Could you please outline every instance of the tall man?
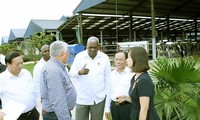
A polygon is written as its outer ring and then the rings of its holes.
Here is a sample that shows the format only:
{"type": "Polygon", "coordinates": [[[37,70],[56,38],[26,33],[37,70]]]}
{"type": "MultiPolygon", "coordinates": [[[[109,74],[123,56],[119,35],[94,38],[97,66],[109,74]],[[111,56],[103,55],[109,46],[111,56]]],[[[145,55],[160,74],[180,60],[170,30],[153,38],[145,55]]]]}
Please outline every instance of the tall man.
{"type": "MultiPolygon", "coordinates": [[[[36,105],[36,99],[34,87],[34,83],[30,72],[24,69],[22,69],[23,65],[23,59],[21,55],[17,52],[11,52],[6,55],[5,60],[7,67],[7,69],[3,72],[0,75],[0,97],[2,101],[2,107],[4,110],[4,106],[12,101],[22,104],[26,107],[25,108],[22,113],[17,120],[39,120],[39,114],[35,107],[36,105]]],[[[15,109],[17,108],[12,108],[15,109]]]]}
{"type": "Polygon", "coordinates": [[[41,75],[41,81],[40,88],[41,92],[42,110],[42,115],[44,120],[72,120],[71,112],[70,111],[74,108],[76,101],[76,92],[74,87],[66,71],[65,65],[67,62],[69,57],[68,44],[62,41],[54,41],[50,46],[50,54],[51,58],[48,61],[44,66],[41,75]]]}
{"type": "Polygon", "coordinates": [[[43,45],[41,48],[42,57],[39,61],[34,67],[33,72],[33,79],[36,83],[36,90],[38,93],[38,97],[40,97],[40,75],[43,67],[50,58],[49,51],[49,45],[43,45]]]}
{"type": "Polygon", "coordinates": [[[39,61],[34,67],[33,72],[33,79],[35,83],[36,87],[35,86],[35,90],[37,93],[37,98],[38,108],[37,106],[39,113],[40,111],[40,116],[42,112],[41,106],[40,91],[40,75],[43,67],[50,58],[49,51],[49,45],[43,45],[41,48],[42,57],[39,61]]]}
{"type": "Polygon", "coordinates": [[[76,113],[75,111],[76,116],[75,119],[78,120],[89,120],[89,112],[91,115],[91,120],[102,120],[103,118],[104,109],[106,93],[108,79],[111,69],[109,58],[107,55],[102,52],[99,51],[99,39],[96,37],[89,37],[87,41],[87,49],[77,54],[75,58],[71,67],[70,72],[71,76],[76,80],[75,83],[77,92],[77,96],[76,113]]]}

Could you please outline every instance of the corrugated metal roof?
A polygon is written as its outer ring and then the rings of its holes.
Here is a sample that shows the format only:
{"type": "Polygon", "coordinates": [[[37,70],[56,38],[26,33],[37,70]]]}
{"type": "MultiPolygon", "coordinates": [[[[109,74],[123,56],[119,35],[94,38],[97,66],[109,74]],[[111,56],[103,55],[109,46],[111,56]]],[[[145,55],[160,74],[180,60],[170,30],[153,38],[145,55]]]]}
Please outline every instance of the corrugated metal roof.
{"type": "Polygon", "coordinates": [[[62,20],[31,20],[24,35],[25,39],[27,37],[29,37],[35,33],[40,33],[38,32],[44,31],[51,30],[49,31],[54,30],[56,30],[59,26],[63,24],[65,22],[62,20]]]}
{"type": "MultiPolygon", "coordinates": [[[[129,16],[119,16],[109,15],[89,14],[82,14],[82,23],[83,35],[89,36],[94,35],[99,35],[99,31],[102,30],[104,36],[110,36],[114,37],[116,33],[116,28],[118,28],[118,33],[119,39],[128,38],[129,34],[130,24],[129,20],[130,20],[129,16]]],[[[183,32],[188,33],[189,33],[195,30],[195,22],[194,20],[180,19],[174,19],[170,18],[169,21],[169,31],[173,34],[182,34],[183,32]]],[[[132,19],[133,23],[132,24],[132,30],[138,32],[139,34],[137,35],[144,35],[148,36],[151,32],[150,32],[152,28],[151,23],[151,17],[133,16],[132,19]]],[[[71,33],[74,33],[78,29],[79,23],[78,19],[79,15],[76,15],[71,18],[70,18],[57,29],[61,31],[63,38],[64,39],[68,39],[73,40],[71,39],[76,39],[76,36],[71,33]]],[[[167,37],[168,33],[167,30],[167,19],[165,18],[157,18],[156,16],[155,22],[155,26],[158,33],[158,34],[162,34],[159,32],[163,31],[162,32],[163,37],[167,37]]],[[[200,20],[198,20],[197,23],[197,30],[200,31],[200,20]]]]}
{"type": "Polygon", "coordinates": [[[25,34],[26,29],[11,29],[10,32],[8,40],[10,41],[22,38],[24,37],[24,32],[25,34]]]}
{"type": "Polygon", "coordinates": [[[3,36],[1,41],[1,45],[4,44],[8,43],[8,36],[3,36]]]}
{"type": "MultiPolygon", "coordinates": [[[[131,13],[136,16],[151,16],[151,0],[82,0],[80,4],[78,5],[74,11],[74,14],[79,13],[99,14],[108,14],[117,15],[115,14],[122,15],[127,15],[131,13]]],[[[172,18],[181,18],[194,19],[196,16],[198,20],[199,18],[200,20],[200,0],[154,0],[155,12],[155,16],[158,17],[164,17],[168,16],[172,18]]]]}
{"type": "MultiPolygon", "coordinates": [[[[99,31],[103,30],[103,36],[111,36],[111,34],[121,35],[123,39],[129,36],[130,26],[130,14],[132,14],[132,21],[131,30],[138,32],[136,36],[141,35],[146,36],[151,34],[152,27],[151,24],[151,0],[82,0],[73,12],[78,16],[74,16],[68,20],[61,26],[57,29],[61,30],[63,37],[70,37],[70,39],[76,39],[76,36],[74,35],[69,36],[70,33],[75,32],[79,25],[80,16],[77,15],[77,13],[81,13],[82,26],[83,32],[83,38],[86,34],[86,36],[99,34],[99,31]]],[[[161,35],[159,36],[168,37],[171,35],[176,34],[188,33],[196,31],[200,31],[200,0],[154,0],[155,12],[155,24],[156,32],[161,35]]]]}

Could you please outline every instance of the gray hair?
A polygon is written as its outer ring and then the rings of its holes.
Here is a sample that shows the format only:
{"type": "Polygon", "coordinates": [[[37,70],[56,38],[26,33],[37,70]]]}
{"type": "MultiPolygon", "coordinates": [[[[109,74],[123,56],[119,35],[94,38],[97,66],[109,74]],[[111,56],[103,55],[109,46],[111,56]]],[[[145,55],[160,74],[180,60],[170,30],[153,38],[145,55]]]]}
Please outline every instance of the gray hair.
{"type": "Polygon", "coordinates": [[[97,42],[99,45],[99,39],[97,37],[93,36],[92,36],[88,38],[87,43],[88,44],[90,42],[97,42]]]}
{"type": "Polygon", "coordinates": [[[62,52],[65,52],[65,54],[68,50],[68,44],[66,42],[60,41],[53,41],[55,42],[51,43],[50,48],[50,56],[56,57],[61,55],[62,52]]]}
{"type": "Polygon", "coordinates": [[[44,45],[41,47],[41,51],[42,51],[47,48],[49,48],[49,45],[44,45]]]}

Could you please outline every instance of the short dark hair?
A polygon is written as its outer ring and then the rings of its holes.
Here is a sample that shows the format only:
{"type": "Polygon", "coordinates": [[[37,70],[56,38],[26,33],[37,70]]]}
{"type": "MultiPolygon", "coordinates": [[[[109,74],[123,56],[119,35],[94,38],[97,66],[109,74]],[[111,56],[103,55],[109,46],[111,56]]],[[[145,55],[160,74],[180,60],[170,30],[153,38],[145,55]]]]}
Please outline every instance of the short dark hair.
{"type": "Polygon", "coordinates": [[[133,63],[132,68],[133,72],[144,72],[150,69],[148,62],[149,58],[148,59],[148,55],[146,51],[143,47],[137,46],[138,47],[134,47],[129,50],[131,59],[133,60],[133,63]]]}
{"type": "Polygon", "coordinates": [[[6,65],[7,63],[11,64],[12,63],[12,59],[16,58],[16,57],[20,56],[20,53],[15,51],[11,51],[13,52],[9,52],[7,55],[6,53],[5,60],[6,65]]]}
{"type": "Polygon", "coordinates": [[[127,59],[127,53],[126,52],[122,50],[117,50],[119,51],[116,51],[115,55],[118,53],[123,53],[125,55],[125,59],[127,59]]]}

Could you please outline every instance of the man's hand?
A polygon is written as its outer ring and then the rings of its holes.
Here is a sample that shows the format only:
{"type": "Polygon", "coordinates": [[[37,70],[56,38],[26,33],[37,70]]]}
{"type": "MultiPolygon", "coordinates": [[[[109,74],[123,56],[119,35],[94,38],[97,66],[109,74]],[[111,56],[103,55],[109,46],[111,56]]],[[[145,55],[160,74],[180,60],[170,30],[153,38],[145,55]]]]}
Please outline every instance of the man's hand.
{"type": "Polygon", "coordinates": [[[87,75],[89,73],[89,69],[87,68],[86,67],[87,64],[85,64],[82,69],[78,71],[78,74],[81,75],[87,75]]]}
{"type": "Polygon", "coordinates": [[[0,110],[0,120],[3,120],[3,116],[6,114],[4,113],[0,110]]]}
{"type": "Polygon", "coordinates": [[[107,120],[110,120],[110,112],[105,112],[105,116],[107,120]]]}
{"type": "Polygon", "coordinates": [[[115,102],[120,104],[121,103],[125,102],[126,101],[131,103],[132,102],[130,97],[128,96],[119,96],[117,97],[115,102]]]}

